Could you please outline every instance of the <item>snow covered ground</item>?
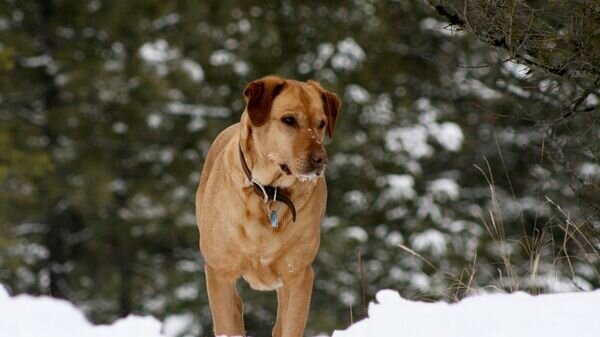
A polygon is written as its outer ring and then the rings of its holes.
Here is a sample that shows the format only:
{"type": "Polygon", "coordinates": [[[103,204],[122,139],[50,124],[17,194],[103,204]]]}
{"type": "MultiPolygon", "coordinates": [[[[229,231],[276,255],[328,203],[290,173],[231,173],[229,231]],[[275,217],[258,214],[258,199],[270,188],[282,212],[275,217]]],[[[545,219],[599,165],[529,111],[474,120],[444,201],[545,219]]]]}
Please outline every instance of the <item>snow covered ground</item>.
{"type": "Polygon", "coordinates": [[[331,337],[498,337],[600,337],[600,290],[586,293],[570,293],[533,296],[523,293],[486,295],[467,298],[456,304],[449,304],[442,302],[430,303],[411,301],[402,298],[395,290],[381,290],[376,295],[377,303],[371,303],[368,312],[368,318],[356,323],[344,331],[335,331],[331,337]]]}
{"type": "MultiPolygon", "coordinates": [[[[335,331],[331,337],[492,337],[600,337],[600,290],[586,293],[571,293],[531,296],[523,293],[487,295],[470,297],[456,304],[420,302],[405,300],[394,290],[381,290],[376,296],[376,302],[369,305],[369,317],[356,323],[346,330],[335,331]]],[[[133,336],[156,337],[170,335],[162,333],[165,329],[159,321],[152,317],[129,316],[110,325],[95,326],[87,321],[81,311],[68,302],[47,297],[34,297],[27,295],[9,296],[0,284],[0,337],[129,337],[133,336]]]]}
{"type": "Polygon", "coordinates": [[[0,284],[0,337],[130,337],[134,336],[153,337],[163,336],[161,332],[161,323],[153,317],[130,316],[119,320],[110,325],[101,325],[95,326],[88,322],[80,310],[67,301],[55,299],[48,297],[35,297],[27,295],[19,295],[11,298],[0,284]]]}

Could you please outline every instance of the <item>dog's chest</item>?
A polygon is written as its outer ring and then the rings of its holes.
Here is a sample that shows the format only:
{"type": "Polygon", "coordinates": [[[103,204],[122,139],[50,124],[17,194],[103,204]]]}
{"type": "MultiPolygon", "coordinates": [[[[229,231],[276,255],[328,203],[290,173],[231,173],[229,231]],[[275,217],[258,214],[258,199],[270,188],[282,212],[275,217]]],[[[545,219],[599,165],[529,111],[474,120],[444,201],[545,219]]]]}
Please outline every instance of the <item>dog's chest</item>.
{"type": "Polygon", "coordinates": [[[296,261],[295,255],[290,253],[291,249],[294,244],[293,237],[289,232],[294,230],[287,228],[274,229],[267,223],[268,219],[264,217],[261,222],[251,222],[240,228],[240,235],[245,236],[245,238],[240,246],[243,269],[242,275],[252,288],[259,290],[273,290],[282,286],[287,278],[292,276],[298,271],[299,261],[296,261]]]}
{"type": "Polygon", "coordinates": [[[250,284],[252,288],[259,290],[274,290],[284,285],[285,280],[293,276],[298,270],[298,263],[290,257],[285,255],[280,252],[269,252],[269,250],[263,250],[263,254],[256,256],[247,256],[244,270],[242,274],[243,278],[250,284]]]}
{"type": "Polygon", "coordinates": [[[244,256],[254,259],[258,265],[267,266],[271,264],[281,252],[285,250],[286,244],[286,235],[279,230],[273,229],[271,227],[267,222],[268,220],[260,222],[253,222],[240,226],[239,231],[240,242],[241,242],[240,250],[244,252],[244,256]]]}
{"type": "Polygon", "coordinates": [[[252,193],[247,193],[245,199],[243,215],[241,219],[242,225],[246,234],[248,235],[250,240],[261,243],[263,239],[271,239],[286,235],[283,231],[288,231],[288,227],[292,224],[292,216],[288,206],[281,202],[277,201],[271,201],[267,204],[263,200],[252,193]]]}
{"type": "Polygon", "coordinates": [[[252,257],[248,257],[247,262],[242,275],[245,280],[249,283],[251,287],[257,290],[273,290],[283,286],[285,275],[281,275],[281,272],[276,268],[275,257],[263,255],[264,256],[252,257]]]}

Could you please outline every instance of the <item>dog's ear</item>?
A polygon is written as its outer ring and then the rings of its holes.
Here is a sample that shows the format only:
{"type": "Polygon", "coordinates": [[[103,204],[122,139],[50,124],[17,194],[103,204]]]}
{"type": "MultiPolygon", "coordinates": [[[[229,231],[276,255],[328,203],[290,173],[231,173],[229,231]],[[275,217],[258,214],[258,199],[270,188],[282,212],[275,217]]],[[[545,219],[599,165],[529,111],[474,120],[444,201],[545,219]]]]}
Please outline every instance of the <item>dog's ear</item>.
{"type": "Polygon", "coordinates": [[[332,138],[338,116],[341,103],[336,94],[328,91],[323,88],[319,83],[315,81],[310,80],[307,82],[317,88],[320,92],[324,111],[326,115],[327,121],[327,127],[328,137],[332,138]]]}
{"type": "Polygon", "coordinates": [[[336,123],[341,103],[336,94],[325,90],[321,95],[325,112],[327,119],[327,127],[328,137],[332,138],[336,123]]]}
{"type": "Polygon", "coordinates": [[[277,95],[279,95],[284,88],[286,83],[284,79],[276,76],[267,76],[252,82],[247,85],[244,91],[244,95],[246,100],[248,115],[253,125],[258,127],[266,123],[269,117],[273,101],[277,95]]]}

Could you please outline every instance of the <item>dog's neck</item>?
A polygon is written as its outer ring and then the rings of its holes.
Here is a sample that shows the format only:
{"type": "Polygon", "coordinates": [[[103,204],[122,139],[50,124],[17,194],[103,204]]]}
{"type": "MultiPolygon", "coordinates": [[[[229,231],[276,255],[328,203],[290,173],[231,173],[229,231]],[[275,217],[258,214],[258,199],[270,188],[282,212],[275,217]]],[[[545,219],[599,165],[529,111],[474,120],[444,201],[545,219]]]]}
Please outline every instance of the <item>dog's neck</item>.
{"type": "Polygon", "coordinates": [[[283,188],[289,188],[297,182],[297,179],[293,176],[288,176],[283,173],[280,168],[269,159],[267,155],[258,150],[255,144],[252,135],[251,127],[246,123],[242,123],[240,133],[240,146],[245,157],[247,165],[254,179],[262,185],[266,185],[277,186],[283,188]]]}

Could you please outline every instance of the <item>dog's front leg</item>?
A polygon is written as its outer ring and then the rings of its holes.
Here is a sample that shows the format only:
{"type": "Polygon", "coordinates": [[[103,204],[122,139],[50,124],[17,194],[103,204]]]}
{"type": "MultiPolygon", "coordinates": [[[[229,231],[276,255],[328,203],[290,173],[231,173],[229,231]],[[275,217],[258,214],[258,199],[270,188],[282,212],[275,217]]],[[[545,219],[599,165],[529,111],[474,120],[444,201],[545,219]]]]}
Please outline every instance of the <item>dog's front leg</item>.
{"type": "Polygon", "coordinates": [[[236,278],[226,274],[218,272],[206,264],[205,271],[207,288],[209,300],[213,321],[213,329],[216,336],[224,335],[229,336],[245,336],[245,332],[243,320],[243,305],[235,286],[236,278]]]}
{"type": "Polygon", "coordinates": [[[277,312],[277,319],[273,331],[273,337],[302,337],[308,316],[314,276],[313,270],[311,266],[308,266],[303,273],[298,273],[297,277],[290,280],[277,290],[278,307],[277,312]]]}

